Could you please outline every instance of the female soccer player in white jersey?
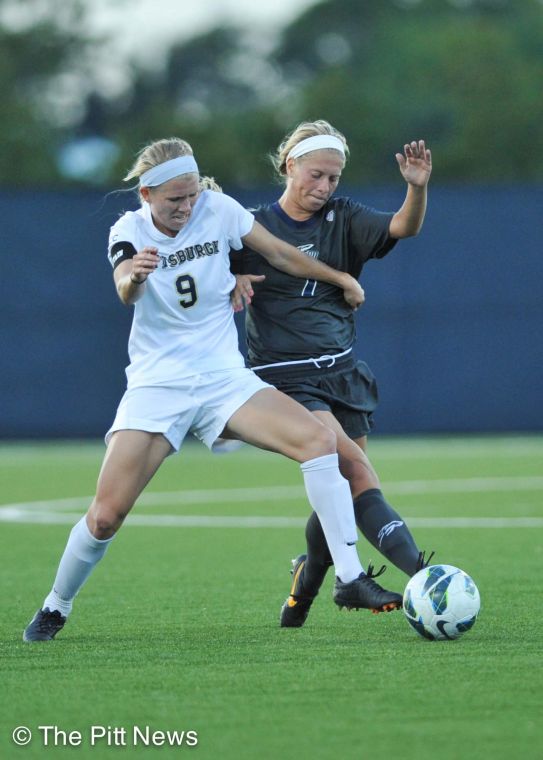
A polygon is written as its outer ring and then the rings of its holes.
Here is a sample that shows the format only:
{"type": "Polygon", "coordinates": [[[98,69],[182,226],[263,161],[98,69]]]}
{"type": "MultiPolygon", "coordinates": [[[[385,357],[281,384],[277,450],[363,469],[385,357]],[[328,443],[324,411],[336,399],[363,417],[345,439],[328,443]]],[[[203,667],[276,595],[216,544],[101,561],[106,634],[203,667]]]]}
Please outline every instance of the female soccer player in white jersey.
{"type": "Polygon", "coordinates": [[[322,281],[338,288],[351,309],[360,306],[364,294],[355,278],[308,257],[267,232],[240,204],[220,192],[204,188],[190,144],[178,138],[153,142],[142,151],[126,179],[139,178],[140,210],[126,213],[111,229],[108,252],[120,301],[135,305],[129,348],[130,363],[127,372],[127,388],[106,438],[107,448],[95,495],[87,514],[72,529],[50,593],[22,635],[25,641],[51,640],[64,625],[76,594],[104,553],[138,497],[167,455],[178,450],[189,431],[209,446],[222,434],[292,458],[300,463],[309,500],[320,519],[336,568],[335,601],[340,606],[381,610],[401,607],[401,595],[384,590],[362,569],[355,546],[357,538],[349,485],[339,472],[335,433],[300,405],[260,379],[246,367],[240,353],[230,297],[236,280],[230,272],[229,251],[246,245],[263,255],[270,264],[294,276],[322,281]]]}
{"type": "MultiPolygon", "coordinates": [[[[250,302],[246,320],[249,363],[260,377],[299,402],[336,433],[341,471],[351,484],[356,521],[363,535],[388,559],[408,575],[412,575],[429,560],[419,550],[404,521],[383,497],[378,477],[364,451],[377,400],[375,379],[366,364],[354,359],[352,350],[356,336],[354,314],[327,284],[308,280],[302,283],[250,251],[232,255],[234,271],[254,274],[241,278],[233,298],[235,307],[240,307],[244,295],[250,302]]],[[[404,145],[404,152],[396,156],[402,176],[407,183],[407,195],[398,212],[382,213],[345,197],[334,197],[348,153],[345,137],[326,121],[304,122],[283,140],[272,160],[285,189],[277,202],[253,210],[256,219],[270,232],[298,247],[310,256],[359,278],[365,263],[372,258],[380,259],[391,251],[398,239],[416,235],[423,223],[426,206],[427,186],[431,171],[431,155],[423,140],[404,145]]],[[[281,625],[288,627],[302,626],[332,561],[318,517],[313,512],[306,527],[307,552],[294,560],[292,590],[281,611],[281,625]]]]}

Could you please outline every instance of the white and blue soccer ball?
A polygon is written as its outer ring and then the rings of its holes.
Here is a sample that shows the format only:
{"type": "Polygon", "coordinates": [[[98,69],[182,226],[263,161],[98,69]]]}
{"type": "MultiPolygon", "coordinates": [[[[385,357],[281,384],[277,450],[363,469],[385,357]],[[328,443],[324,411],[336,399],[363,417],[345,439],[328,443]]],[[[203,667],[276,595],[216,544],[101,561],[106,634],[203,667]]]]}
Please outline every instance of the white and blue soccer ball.
{"type": "Polygon", "coordinates": [[[459,568],[449,565],[440,564],[426,567],[415,574],[407,584],[403,597],[403,611],[409,623],[420,636],[430,640],[450,640],[457,639],[474,626],[480,609],[480,595],[477,587],[472,578],[459,568]]]}

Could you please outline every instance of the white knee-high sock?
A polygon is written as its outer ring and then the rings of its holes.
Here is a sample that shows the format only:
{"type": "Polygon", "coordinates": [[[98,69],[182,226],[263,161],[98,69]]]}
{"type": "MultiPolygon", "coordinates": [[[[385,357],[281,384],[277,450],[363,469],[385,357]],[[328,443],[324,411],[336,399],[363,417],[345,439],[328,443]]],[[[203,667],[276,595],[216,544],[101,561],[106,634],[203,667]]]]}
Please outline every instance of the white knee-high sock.
{"type": "Polygon", "coordinates": [[[102,558],[113,538],[102,540],[97,539],[89,532],[85,515],[72,529],[58,568],[53,587],[43,604],[43,609],[48,608],[52,611],[59,610],[63,616],[67,616],[71,611],[74,598],[89,576],[97,562],[102,558]]]}
{"type": "Polygon", "coordinates": [[[311,505],[318,516],[334,563],[336,575],[345,583],[352,581],[363,571],[355,545],[358,539],[351,493],[347,480],[340,474],[337,454],[331,454],[309,460],[301,464],[307,494],[311,505]]]}

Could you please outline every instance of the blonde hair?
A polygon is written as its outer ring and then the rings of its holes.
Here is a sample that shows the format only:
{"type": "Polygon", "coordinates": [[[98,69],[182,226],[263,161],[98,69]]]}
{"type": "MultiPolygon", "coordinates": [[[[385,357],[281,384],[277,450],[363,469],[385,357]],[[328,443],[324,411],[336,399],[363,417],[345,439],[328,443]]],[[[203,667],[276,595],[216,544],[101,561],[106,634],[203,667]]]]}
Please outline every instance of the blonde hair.
{"type": "MultiPolygon", "coordinates": [[[[131,169],[123,179],[127,182],[134,179],[138,179],[144,173],[150,169],[172,159],[177,158],[182,156],[193,155],[193,151],[189,143],[177,137],[173,137],[155,141],[147,145],[138,153],[135,161],[131,169]]],[[[205,176],[199,178],[199,190],[211,190],[222,193],[222,189],[217,183],[214,178],[205,176]]]]}
{"type": "MultiPolygon", "coordinates": [[[[270,159],[274,167],[276,172],[281,180],[286,176],[287,172],[286,167],[287,157],[290,151],[299,143],[307,138],[319,135],[331,135],[338,138],[344,144],[346,157],[348,155],[349,149],[344,135],[336,129],[328,122],[324,120],[318,120],[311,122],[301,122],[291,133],[286,136],[279,146],[275,154],[270,154],[270,159]]],[[[309,153],[293,159],[297,161],[304,160],[309,153]]]]}

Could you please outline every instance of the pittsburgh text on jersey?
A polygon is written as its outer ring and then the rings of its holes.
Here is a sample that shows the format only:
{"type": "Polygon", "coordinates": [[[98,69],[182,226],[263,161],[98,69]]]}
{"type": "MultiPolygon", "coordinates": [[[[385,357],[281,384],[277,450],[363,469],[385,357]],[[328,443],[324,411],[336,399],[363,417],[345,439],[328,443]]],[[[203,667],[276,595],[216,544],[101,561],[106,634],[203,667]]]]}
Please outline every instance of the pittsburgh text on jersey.
{"type": "Polygon", "coordinates": [[[215,240],[200,244],[192,245],[168,255],[159,254],[162,269],[172,268],[184,263],[190,261],[219,253],[219,241],[215,240]]]}

